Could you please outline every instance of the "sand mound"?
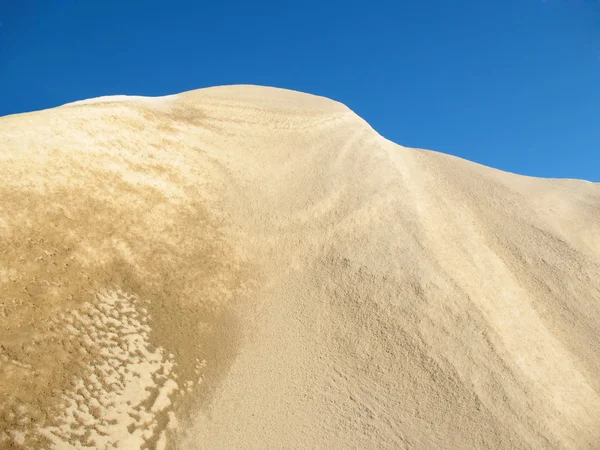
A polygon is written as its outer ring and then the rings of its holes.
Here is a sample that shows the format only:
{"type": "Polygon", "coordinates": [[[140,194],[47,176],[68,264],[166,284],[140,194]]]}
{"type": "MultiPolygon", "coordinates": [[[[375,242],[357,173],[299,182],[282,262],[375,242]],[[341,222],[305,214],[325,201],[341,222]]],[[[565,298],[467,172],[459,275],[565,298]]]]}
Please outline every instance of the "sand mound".
{"type": "Polygon", "coordinates": [[[196,449],[334,448],[455,449],[600,448],[600,185],[581,181],[536,179],[509,174],[435,152],[405,148],[384,139],[345,106],[323,98],[272,88],[238,86],[205,89],[159,99],[110,98],[0,119],[0,448],[163,448],[196,449]]]}

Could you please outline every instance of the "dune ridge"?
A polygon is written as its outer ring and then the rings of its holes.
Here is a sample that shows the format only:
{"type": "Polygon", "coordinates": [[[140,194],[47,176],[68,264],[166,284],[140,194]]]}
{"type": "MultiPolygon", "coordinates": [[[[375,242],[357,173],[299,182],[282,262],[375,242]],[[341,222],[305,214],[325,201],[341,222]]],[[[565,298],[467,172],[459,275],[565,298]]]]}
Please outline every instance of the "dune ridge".
{"type": "Polygon", "coordinates": [[[153,99],[119,97],[73,103],[49,110],[0,118],[0,448],[195,448],[598,449],[600,440],[600,185],[580,180],[539,179],[507,173],[434,151],[406,148],[384,139],[346,106],[324,98],[281,89],[252,86],[224,86],[153,99]]]}

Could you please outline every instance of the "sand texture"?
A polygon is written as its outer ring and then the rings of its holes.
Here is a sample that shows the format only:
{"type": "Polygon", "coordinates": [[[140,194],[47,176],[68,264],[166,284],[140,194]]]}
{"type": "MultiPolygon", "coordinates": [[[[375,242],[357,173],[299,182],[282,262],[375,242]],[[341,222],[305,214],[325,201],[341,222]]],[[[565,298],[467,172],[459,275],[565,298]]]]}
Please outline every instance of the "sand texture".
{"type": "Polygon", "coordinates": [[[48,110],[0,118],[0,449],[582,449],[600,449],[600,185],[584,181],[540,179],[506,173],[440,153],[403,147],[384,139],[347,107],[328,99],[275,88],[232,86],[198,90],[163,98],[117,97],[79,102],[48,110]]]}

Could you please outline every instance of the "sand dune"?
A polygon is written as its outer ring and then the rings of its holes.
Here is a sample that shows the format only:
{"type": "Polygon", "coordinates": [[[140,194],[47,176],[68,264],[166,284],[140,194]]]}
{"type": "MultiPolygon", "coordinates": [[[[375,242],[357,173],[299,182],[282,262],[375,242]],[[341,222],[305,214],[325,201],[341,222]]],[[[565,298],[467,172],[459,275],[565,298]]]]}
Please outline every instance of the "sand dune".
{"type": "Polygon", "coordinates": [[[199,90],[157,99],[115,97],[0,118],[0,448],[317,449],[600,449],[600,185],[583,181],[534,179],[503,172],[439,153],[402,147],[385,139],[345,106],[324,98],[273,88],[234,86],[199,90]]]}

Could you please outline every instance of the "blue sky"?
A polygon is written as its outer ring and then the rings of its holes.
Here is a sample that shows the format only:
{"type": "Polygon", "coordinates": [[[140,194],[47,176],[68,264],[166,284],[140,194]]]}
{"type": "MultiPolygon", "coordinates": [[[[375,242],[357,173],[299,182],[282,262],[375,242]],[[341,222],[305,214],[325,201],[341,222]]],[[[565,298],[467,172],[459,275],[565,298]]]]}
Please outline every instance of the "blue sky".
{"type": "Polygon", "coordinates": [[[0,0],[0,115],[47,108],[79,99],[112,94],[162,95],[213,85],[248,83],[284,87],[326,96],[346,103],[384,136],[403,145],[439,150],[505,170],[535,176],[581,178],[600,182],[600,0],[430,0],[394,1],[278,0],[234,1],[0,0]]]}

